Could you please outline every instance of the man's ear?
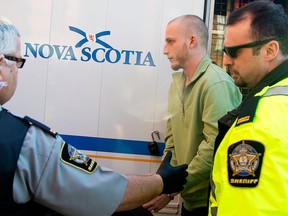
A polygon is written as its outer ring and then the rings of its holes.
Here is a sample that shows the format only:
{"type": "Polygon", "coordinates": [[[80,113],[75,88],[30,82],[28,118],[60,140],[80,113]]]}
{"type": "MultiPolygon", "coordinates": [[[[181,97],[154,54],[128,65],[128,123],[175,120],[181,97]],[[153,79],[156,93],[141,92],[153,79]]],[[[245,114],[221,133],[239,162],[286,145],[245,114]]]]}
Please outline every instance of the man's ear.
{"type": "Polygon", "coordinates": [[[0,54],[0,64],[1,66],[4,62],[5,64],[5,58],[3,54],[0,54]]]}
{"type": "Polygon", "coordinates": [[[274,59],[275,58],[276,58],[280,51],[279,43],[276,41],[274,40],[270,42],[265,45],[265,59],[269,61],[274,59]]]}
{"type": "Polygon", "coordinates": [[[3,77],[2,74],[3,76],[2,72],[3,70],[2,69],[5,63],[5,59],[3,55],[0,55],[0,81],[1,81],[3,77]]]}
{"type": "Polygon", "coordinates": [[[196,37],[193,35],[192,34],[189,38],[189,43],[190,41],[189,45],[191,48],[195,47],[197,42],[196,37]]]}

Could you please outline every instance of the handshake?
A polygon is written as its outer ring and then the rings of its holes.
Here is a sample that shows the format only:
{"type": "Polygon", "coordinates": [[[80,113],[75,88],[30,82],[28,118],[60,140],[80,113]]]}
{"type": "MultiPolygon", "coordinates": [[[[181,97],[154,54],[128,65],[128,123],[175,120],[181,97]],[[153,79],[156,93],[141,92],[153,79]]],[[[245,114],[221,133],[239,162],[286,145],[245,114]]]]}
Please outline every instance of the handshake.
{"type": "Polygon", "coordinates": [[[174,167],[170,165],[170,161],[172,157],[172,153],[173,152],[169,151],[160,165],[156,173],[160,175],[162,177],[163,183],[163,187],[162,194],[168,194],[182,191],[187,181],[186,178],[188,174],[186,170],[189,166],[186,164],[174,167]]]}

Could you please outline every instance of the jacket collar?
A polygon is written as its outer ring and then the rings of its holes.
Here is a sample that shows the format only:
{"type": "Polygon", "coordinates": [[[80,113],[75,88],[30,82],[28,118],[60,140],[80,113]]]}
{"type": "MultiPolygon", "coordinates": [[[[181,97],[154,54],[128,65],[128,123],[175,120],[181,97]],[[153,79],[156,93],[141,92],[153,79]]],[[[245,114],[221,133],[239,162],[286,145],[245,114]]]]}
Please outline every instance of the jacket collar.
{"type": "MultiPolygon", "coordinates": [[[[207,55],[205,55],[198,66],[189,84],[190,85],[192,83],[197,81],[206,71],[208,67],[212,62],[209,56],[207,55]]],[[[186,82],[186,77],[183,71],[181,72],[176,72],[172,74],[173,80],[175,80],[178,84],[179,82],[184,85],[185,80],[186,82]]]]}
{"type": "Polygon", "coordinates": [[[250,92],[245,98],[243,102],[244,103],[249,98],[254,97],[255,94],[261,91],[264,87],[269,86],[271,86],[284,79],[288,77],[288,60],[285,60],[284,62],[275,68],[262,79],[250,92]]]}

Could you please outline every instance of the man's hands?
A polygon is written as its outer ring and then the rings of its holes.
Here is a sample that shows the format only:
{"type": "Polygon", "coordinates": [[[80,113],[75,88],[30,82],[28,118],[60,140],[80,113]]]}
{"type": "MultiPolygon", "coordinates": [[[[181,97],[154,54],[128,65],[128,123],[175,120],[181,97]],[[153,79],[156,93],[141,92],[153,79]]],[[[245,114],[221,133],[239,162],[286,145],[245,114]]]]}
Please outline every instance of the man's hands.
{"type": "Polygon", "coordinates": [[[184,186],[187,182],[186,178],[188,174],[186,170],[189,166],[185,164],[178,166],[174,167],[170,165],[170,162],[172,157],[172,153],[170,150],[166,155],[159,168],[156,173],[160,175],[162,179],[163,183],[163,189],[161,195],[148,202],[143,205],[143,207],[150,211],[158,212],[168,204],[178,192],[182,191],[184,186]]]}
{"type": "Polygon", "coordinates": [[[187,181],[186,178],[188,174],[186,170],[189,166],[186,164],[174,167],[170,165],[170,161],[172,157],[172,153],[173,152],[169,151],[160,165],[156,173],[160,175],[162,177],[163,183],[163,189],[162,194],[170,194],[175,192],[179,192],[183,190],[183,188],[187,181]]]}
{"type": "Polygon", "coordinates": [[[144,204],[143,207],[147,209],[148,211],[153,212],[151,211],[157,212],[164,208],[177,194],[178,193],[175,193],[171,195],[163,194],[144,204]]]}

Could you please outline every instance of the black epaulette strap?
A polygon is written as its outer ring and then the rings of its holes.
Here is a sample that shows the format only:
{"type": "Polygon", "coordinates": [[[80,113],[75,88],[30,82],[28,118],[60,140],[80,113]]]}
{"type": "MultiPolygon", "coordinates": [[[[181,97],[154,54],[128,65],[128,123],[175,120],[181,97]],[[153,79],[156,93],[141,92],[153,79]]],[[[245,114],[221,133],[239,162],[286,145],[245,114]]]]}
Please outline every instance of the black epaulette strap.
{"type": "Polygon", "coordinates": [[[239,126],[240,125],[245,123],[252,122],[254,118],[256,111],[257,106],[260,98],[260,96],[256,96],[252,98],[251,98],[244,104],[243,105],[240,112],[239,113],[237,121],[235,127],[239,126]]]}
{"type": "Polygon", "coordinates": [[[58,134],[58,133],[42,123],[31,118],[27,116],[26,115],[23,119],[27,121],[27,123],[28,121],[30,125],[34,125],[40,128],[44,131],[48,133],[54,137],[55,139],[56,137],[58,134]]]}

